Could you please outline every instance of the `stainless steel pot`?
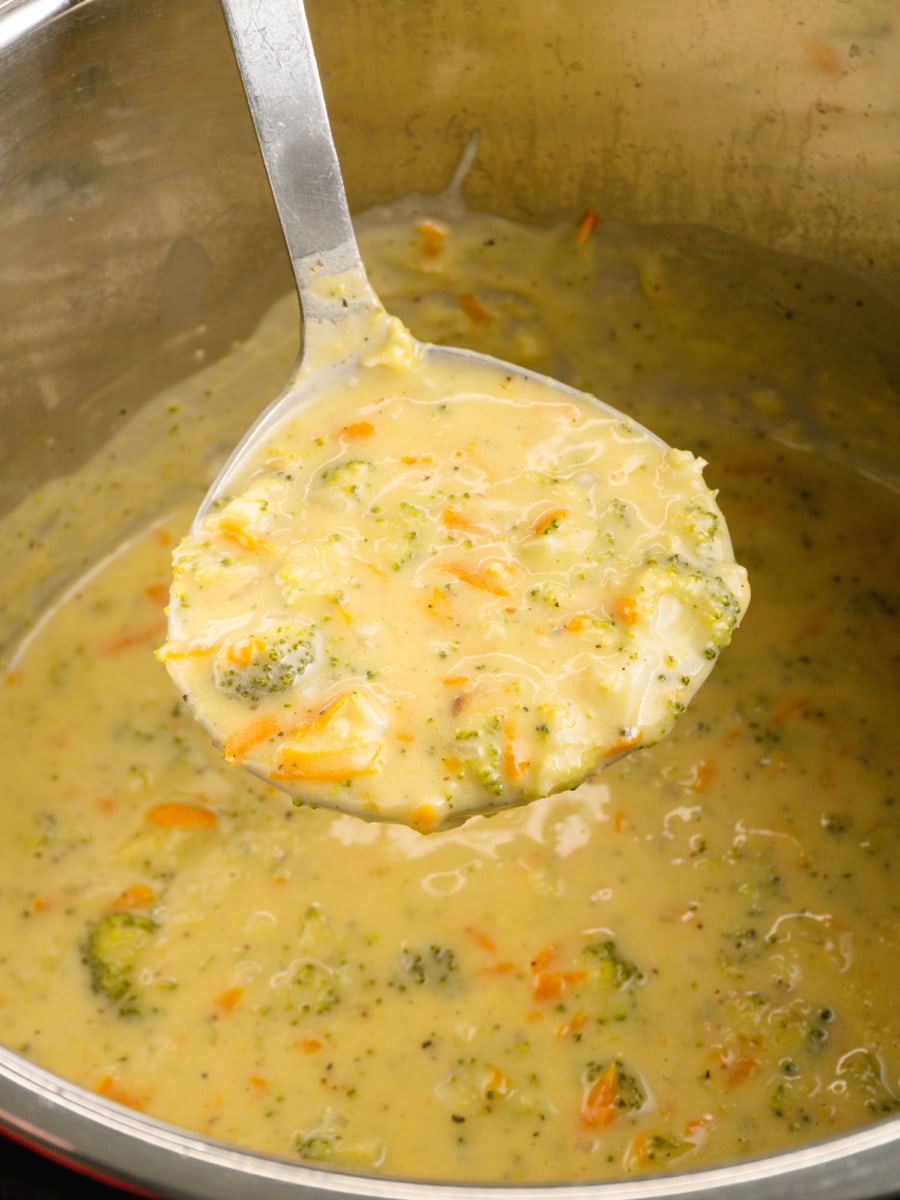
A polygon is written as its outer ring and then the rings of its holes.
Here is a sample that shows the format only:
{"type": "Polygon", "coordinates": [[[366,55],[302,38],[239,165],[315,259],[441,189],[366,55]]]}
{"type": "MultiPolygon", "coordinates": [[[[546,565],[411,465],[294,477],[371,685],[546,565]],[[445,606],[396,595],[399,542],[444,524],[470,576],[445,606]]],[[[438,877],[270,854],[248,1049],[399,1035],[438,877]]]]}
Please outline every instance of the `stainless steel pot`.
{"type": "MultiPolygon", "coordinates": [[[[496,0],[482,5],[443,0],[310,0],[308,7],[353,207],[444,186],[473,131],[481,134],[479,159],[468,183],[472,205],[541,220],[587,205],[629,221],[703,221],[774,247],[811,254],[851,269],[882,289],[896,290],[900,275],[898,223],[900,29],[890,0],[693,0],[567,4],[560,0],[496,0]]],[[[0,0],[0,516],[40,483],[75,469],[145,400],[251,330],[265,306],[292,285],[223,24],[214,0],[0,0]]],[[[714,1171],[633,1182],[550,1188],[447,1188],[323,1172],[235,1151],[120,1108],[0,1050],[0,1129],[54,1157],[144,1190],[180,1197],[367,1197],[613,1200],[660,1196],[860,1198],[890,1195],[900,1180],[900,1120],[797,1152],[714,1171]]],[[[83,539],[53,577],[6,599],[0,617],[0,652],[47,591],[80,567],[83,539]]],[[[96,550],[118,530],[92,530],[96,550]]]]}

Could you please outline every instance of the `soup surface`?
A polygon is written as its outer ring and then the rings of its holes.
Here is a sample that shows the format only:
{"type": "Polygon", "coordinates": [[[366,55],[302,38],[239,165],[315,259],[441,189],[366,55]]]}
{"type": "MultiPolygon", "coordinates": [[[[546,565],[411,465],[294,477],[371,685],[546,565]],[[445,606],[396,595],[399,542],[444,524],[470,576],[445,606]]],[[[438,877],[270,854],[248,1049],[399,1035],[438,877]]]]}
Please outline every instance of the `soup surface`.
{"type": "Polygon", "coordinates": [[[293,805],[266,783],[223,764],[152,654],[164,636],[170,557],[223,455],[288,372],[295,352],[295,306],[287,301],[267,317],[254,341],[165,396],[84,473],[30,500],[3,528],[11,612],[17,574],[49,572],[76,532],[125,507],[147,514],[142,529],[80,579],[20,644],[0,687],[0,1041],[100,1094],[227,1141],[304,1162],[433,1179],[504,1182],[586,1180],[707,1165],[809,1143],[896,1112],[899,1076],[896,734],[897,495],[834,460],[854,456],[854,417],[864,404],[896,403],[864,320],[849,347],[834,336],[833,313],[854,314],[825,275],[704,231],[600,227],[581,239],[572,224],[539,231],[415,199],[363,220],[360,242],[377,291],[419,337],[489,350],[591,390],[706,459],[755,595],[742,630],[668,740],[620,761],[582,788],[430,836],[293,805]],[[801,401],[812,395],[822,454],[809,453],[801,401]],[[431,222],[448,230],[434,255],[431,222]],[[195,480],[174,503],[182,473],[195,480]]]}

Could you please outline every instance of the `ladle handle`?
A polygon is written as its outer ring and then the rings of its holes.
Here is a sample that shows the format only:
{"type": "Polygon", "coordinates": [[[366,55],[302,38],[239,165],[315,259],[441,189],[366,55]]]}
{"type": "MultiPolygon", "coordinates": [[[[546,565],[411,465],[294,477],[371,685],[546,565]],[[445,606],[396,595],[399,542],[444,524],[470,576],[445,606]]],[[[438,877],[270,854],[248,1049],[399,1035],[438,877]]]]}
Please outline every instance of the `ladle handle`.
{"type": "Polygon", "coordinates": [[[301,0],[220,0],[223,9],[297,283],[305,318],[316,315],[307,310],[314,306],[307,293],[312,273],[319,278],[362,266],[350,215],[305,11],[301,0]]]}

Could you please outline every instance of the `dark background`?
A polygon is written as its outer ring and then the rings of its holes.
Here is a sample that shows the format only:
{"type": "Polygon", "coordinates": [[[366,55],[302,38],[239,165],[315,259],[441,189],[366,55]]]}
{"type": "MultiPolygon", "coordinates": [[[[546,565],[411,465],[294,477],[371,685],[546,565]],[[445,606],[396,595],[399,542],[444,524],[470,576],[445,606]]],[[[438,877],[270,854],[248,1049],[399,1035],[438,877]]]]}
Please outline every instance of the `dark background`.
{"type": "Polygon", "coordinates": [[[95,1181],[75,1171],[69,1170],[7,1139],[0,1135],[0,1200],[127,1200],[134,1200],[134,1194],[95,1181]]]}

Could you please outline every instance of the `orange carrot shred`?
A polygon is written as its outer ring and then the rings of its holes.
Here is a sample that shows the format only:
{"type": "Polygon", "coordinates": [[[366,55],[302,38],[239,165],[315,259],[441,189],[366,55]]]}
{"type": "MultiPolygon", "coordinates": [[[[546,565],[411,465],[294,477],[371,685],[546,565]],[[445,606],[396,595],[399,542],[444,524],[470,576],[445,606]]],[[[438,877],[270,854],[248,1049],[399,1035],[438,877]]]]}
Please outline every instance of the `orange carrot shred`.
{"type": "Polygon", "coordinates": [[[169,596],[169,585],[166,583],[157,583],[149,585],[145,588],[145,596],[153,603],[162,606],[167,603],[169,596]]]}
{"type": "Polygon", "coordinates": [[[426,803],[422,803],[413,810],[410,820],[412,827],[422,833],[427,833],[432,831],[435,827],[437,823],[437,813],[435,808],[432,804],[426,803]]]}
{"type": "Polygon", "coordinates": [[[503,731],[504,739],[502,751],[502,765],[505,775],[512,781],[519,780],[527,770],[530,765],[530,760],[514,720],[508,719],[503,723],[503,731]]]}
{"type": "Polygon", "coordinates": [[[352,744],[320,749],[309,749],[302,746],[287,745],[283,747],[278,764],[271,774],[272,779],[300,781],[305,780],[330,782],[378,773],[382,764],[382,746],[376,742],[359,742],[352,744]]]}
{"type": "Polygon", "coordinates": [[[583,981],[588,973],[582,970],[575,971],[563,971],[541,972],[534,977],[533,984],[533,994],[535,999],[540,1001],[555,1000],[559,999],[569,987],[583,981]]]}
{"type": "Polygon", "coordinates": [[[252,749],[261,742],[271,737],[278,732],[279,726],[278,719],[272,714],[263,714],[234,732],[226,739],[224,747],[224,755],[227,762],[232,763],[239,762],[252,749]]]}
{"type": "Polygon", "coordinates": [[[374,425],[367,419],[345,425],[340,431],[340,435],[344,440],[351,441],[359,441],[364,440],[369,437],[374,433],[374,425]]]}
{"type": "Polygon", "coordinates": [[[216,998],[215,1005],[219,1010],[227,1013],[233,1011],[243,995],[244,991],[243,987],[235,985],[226,989],[216,998]]]}
{"type": "Polygon", "coordinates": [[[600,218],[594,210],[590,208],[585,211],[580,219],[576,228],[575,241],[580,245],[585,243],[593,231],[600,223],[600,218]]]}
{"type": "Polygon", "coordinates": [[[580,1114],[584,1122],[591,1127],[604,1128],[613,1123],[618,1115],[616,1105],[619,1092],[618,1071],[614,1061],[592,1084],[583,1097],[580,1109],[580,1114]]]}
{"type": "Polygon", "coordinates": [[[109,906],[109,911],[116,911],[147,907],[154,902],[155,896],[153,888],[145,884],[134,884],[123,890],[109,906]]]}
{"type": "Polygon", "coordinates": [[[484,950],[492,953],[496,951],[496,945],[492,938],[485,932],[473,926],[464,926],[464,931],[477,947],[484,950]]]}
{"type": "Polygon", "coordinates": [[[165,622],[155,621],[153,623],[123,634],[99,648],[99,654],[104,655],[114,655],[132,648],[150,643],[156,643],[166,632],[165,622]]]}
{"type": "Polygon", "coordinates": [[[485,569],[478,566],[455,562],[446,562],[438,564],[439,569],[465,583],[476,588],[501,597],[508,597],[511,593],[485,569]]]}
{"type": "Polygon", "coordinates": [[[481,1094],[484,1099],[491,1100],[504,1097],[509,1094],[512,1085],[509,1076],[498,1067],[490,1066],[481,1079],[480,1088],[481,1094]]]}
{"type": "Polygon", "coordinates": [[[534,533],[539,535],[545,533],[553,526],[566,518],[568,514],[567,510],[563,508],[549,509],[536,519],[532,526],[534,533]]]}
{"type": "Polygon", "coordinates": [[[150,809],[148,817],[152,823],[165,828],[172,828],[190,831],[209,829],[215,825],[217,820],[215,812],[201,805],[174,801],[157,805],[150,809]]]}
{"type": "Polygon", "coordinates": [[[624,596],[617,599],[613,605],[613,614],[618,621],[627,626],[631,626],[637,623],[640,617],[640,612],[637,600],[632,596],[624,596]]]}
{"type": "Polygon", "coordinates": [[[564,622],[563,629],[568,632],[580,632],[595,625],[595,620],[591,613],[575,613],[564,622]]]}
{"type": "Polygon", "coordinates": [[[302,1052],[306,1054],[311,1054],[319,1051],[324,1048],[324,1041],[319,1037],[314,1035],[310,1035],[302,1038],[298,1044],[302,1052]]]}
{"type": "Polygon", "coordinates": [[[430,259],[438,257],[448,236],[448,229],[443,225],[431,219],[423,219],[418,222],[415,228],[420,237],[420,247],[423,257],[430,259]]]}
{"type": "Polygon", "coordinates": [[[457,301],[460,307],[474,326],[483,326],[489,324],[491,320],[491,314],[482,302],[473,293],[464,293],[457,296],[457,301]]]}
{"type": "Polygon", "coordinates": [[[265,641],[257,635],[251,635],[231,641],[228,645],[226,651],[226,659],[233,665],[241,667],[248,667],[253,661],[254,657],[264,652],[266,647],[265,641]]]}
{"type": "Polygon", "coordinates": [[[101,1076],[94,1089],[98,1094],[125,1106],[139,1110],[144,1107],[143,1102],[132,1092],[123,1087],[112,1074],[107,1073],[101,1076]]]}
{"type": "Polygon", "coordinates": [[[555,1036],[560,1039],[568,1037],[582,1028],[587,1022],[587,1014],[580,1010],[572,1014],[572,1016],[557,1028],[555,1036]]]}

